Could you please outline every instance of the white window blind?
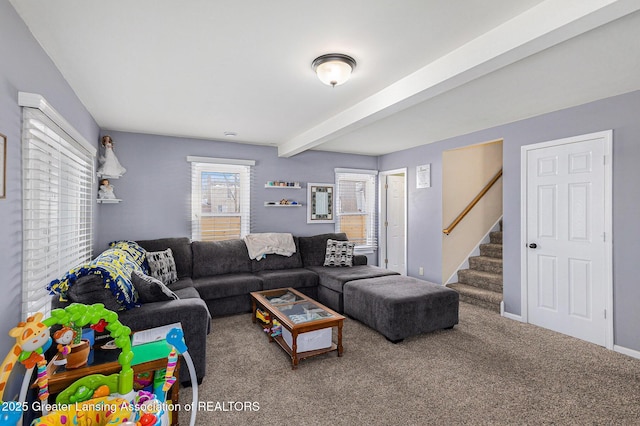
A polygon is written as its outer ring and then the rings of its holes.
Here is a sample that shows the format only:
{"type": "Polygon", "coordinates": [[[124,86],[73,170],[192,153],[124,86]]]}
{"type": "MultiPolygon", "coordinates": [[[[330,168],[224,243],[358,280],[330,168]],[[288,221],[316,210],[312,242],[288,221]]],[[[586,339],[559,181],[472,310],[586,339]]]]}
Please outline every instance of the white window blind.
{"type": "Polygon", "coordinates": [[[376,197],[376,187],[377,171],[373,170],[345,169],[335,169],[336,192],[337,196],[336,205],[336,232],[345,232],[350,240],[356,242],[356,246],[360,248],[377,248],[376,197]]]}
{"type": "Polygon", "coordinates": [[[73,138],[39,109],[23,107],[22,153],[23,209],[23,300],[22,313],[25,318],[39,311],[47,314],[50,309],[50,296],[46,289],[47,284],[72,268],[91,260],[93,239],[92,230],[92,210],[95,197],[93,183],[95,151],[88,150],[85,145],[73,138]]]}
{"type": "Polygon", "coordinates": [[[249,233],[251,224],[250,209],[251,188],[254,160],[240,160],[200,157],[188,157],[187,160],[191,162],[192,178],[192,239],[202,241],[215,241],[241,238],[249,233]]]}

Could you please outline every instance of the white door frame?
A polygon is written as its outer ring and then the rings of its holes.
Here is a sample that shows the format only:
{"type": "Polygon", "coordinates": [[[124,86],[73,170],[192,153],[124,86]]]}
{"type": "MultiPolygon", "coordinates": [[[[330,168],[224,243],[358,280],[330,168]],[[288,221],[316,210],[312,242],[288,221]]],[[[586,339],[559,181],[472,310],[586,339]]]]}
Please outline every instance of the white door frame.
{"type": "Polygon", "coordinates": [[[529,151],[537,149],[550,147],[582,141],[590,138],[595,139],[604,138],[605,144],[604,148],[605,154],[603,159],[604,165],[604,202],[605,256],[604,263],[607,299],[606,304],[606,348],[613,350],[614,345],[613,338],[614,334],[613,311],[613,284],[612,261],[612,173],[613,159],[612,154],[613,130],[599,132],[539,143],[521,147],[521,283],[521,317],[523,322],[528,323],[528,289],[527,250],[522,249],[527,246],[527,171],[527,155],[529,151]]]}
{"type": "Polygon", "coordinates": [[[404,268],[403,275],[407,275],[407,250],[408,198],[408,185],[407,187],[408,177],[407,168],[401,168],[392,170],[379,172],[379,191],[378,202],[379,220],[378,227],[380,239],[378,254],[378,265],[383,267],[387,248],[386,233],[381,231],[385,230],[383,225],[386,218],[386,208],[385,197],[383,197],[384,190],[383,186],[387,175],[403,174],[404,178],[404,192],[403,196],[404,202],[404,268]]]}

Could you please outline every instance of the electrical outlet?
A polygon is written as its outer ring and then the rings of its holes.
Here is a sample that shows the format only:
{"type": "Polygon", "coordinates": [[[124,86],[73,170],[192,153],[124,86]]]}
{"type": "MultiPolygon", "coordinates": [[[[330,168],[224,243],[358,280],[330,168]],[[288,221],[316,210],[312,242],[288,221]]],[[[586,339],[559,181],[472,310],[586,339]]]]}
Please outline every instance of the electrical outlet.
{"type": "Polygon", "coordinates": [[[422,276],[424,275],[424,269],[423,267],[419,267],[419,275],[422,276]]]}

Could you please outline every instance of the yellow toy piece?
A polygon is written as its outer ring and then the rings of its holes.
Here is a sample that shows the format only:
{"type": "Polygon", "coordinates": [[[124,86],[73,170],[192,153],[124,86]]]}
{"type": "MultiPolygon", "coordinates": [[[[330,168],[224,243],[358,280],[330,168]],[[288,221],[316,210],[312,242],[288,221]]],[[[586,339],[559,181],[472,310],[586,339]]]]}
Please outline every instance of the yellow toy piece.
{"type": "Polygon", "coordinates": [[[66,405],[66,409],[62,409],[36,419],[31,424],[31,426],[59,426],[63,425],[84,426],[96,426],[119,425],[124,422],[130,421],[135,422],[141,416],[152,415],[156,420],[155,413],[136,412],[130,402],[122,398],[102,397],[92,399],[81,403],[66,405]]]}
{"type": "Polygon", "coordinates": [[[15,338],[16,342],[5,358],[0,368],[0,401],[3,401],[5,387],[9,376],[14,366],[17,361],[24,363],[27,369],[35,367],[39,361],[44,360],[41,348],[50,340],[49,327],[41,322],[43,315],[42,313],[38,313],[27,318],[26,322],[21,322],[14,328],[9,331],[9,335],[15,338]]]}

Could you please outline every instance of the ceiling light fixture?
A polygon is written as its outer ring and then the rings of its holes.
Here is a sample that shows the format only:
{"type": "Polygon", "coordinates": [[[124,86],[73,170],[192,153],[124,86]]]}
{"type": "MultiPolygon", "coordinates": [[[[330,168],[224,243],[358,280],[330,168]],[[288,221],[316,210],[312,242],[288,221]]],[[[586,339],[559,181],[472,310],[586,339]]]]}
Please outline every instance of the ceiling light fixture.
{"type": "Polygon", "coordinates": [[[225,130],[224,135],[228,137],[233,137],[237,136],[237,132],[230,131],[226,131],[225,130]]]}
{"type": "Polygon", "coordinates": [[[324,83],[333,87],[345,83],[349,78],[356,65],[356,61],[351,57],[343,54],[332,53],[323,55],[315,59],[312,63],[312,67],[320,80],[324,83]]]}

